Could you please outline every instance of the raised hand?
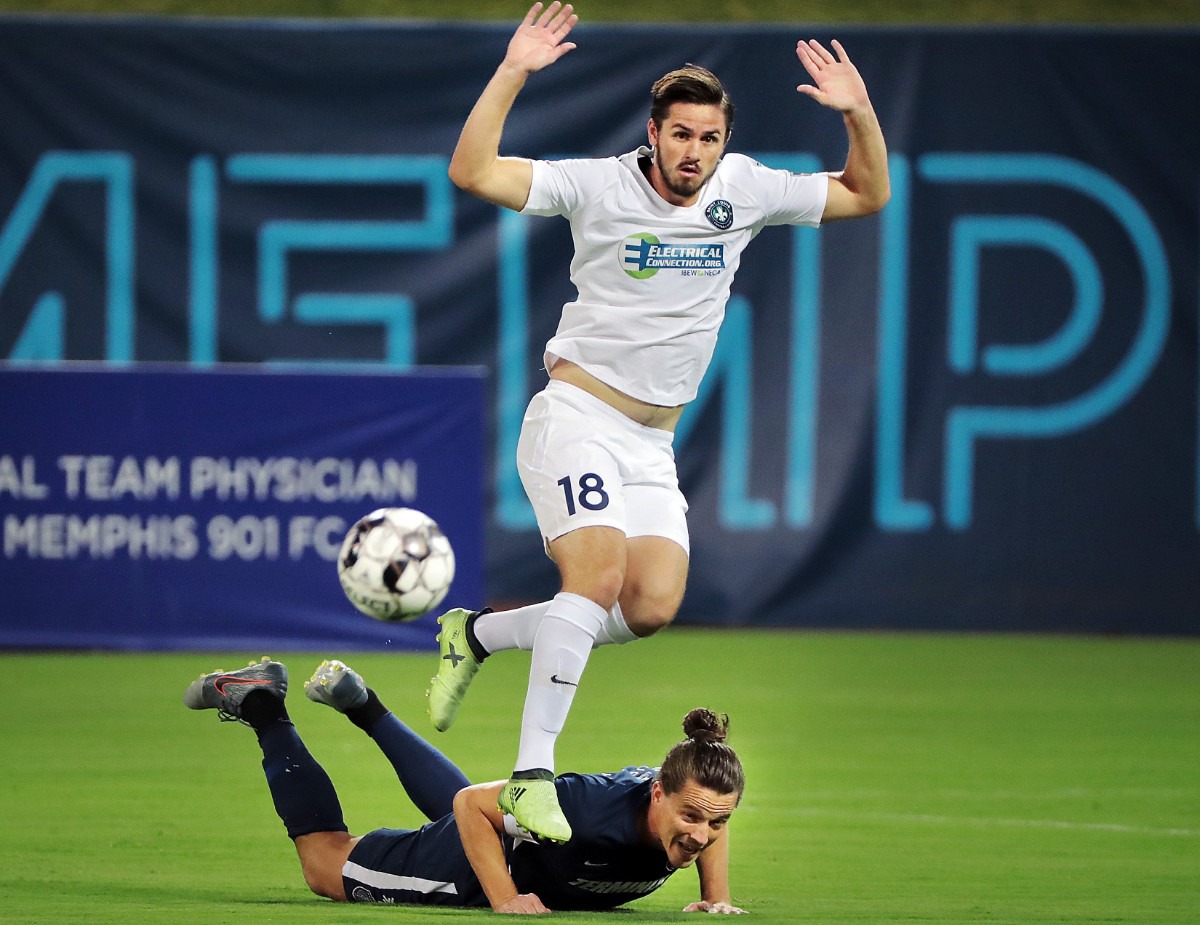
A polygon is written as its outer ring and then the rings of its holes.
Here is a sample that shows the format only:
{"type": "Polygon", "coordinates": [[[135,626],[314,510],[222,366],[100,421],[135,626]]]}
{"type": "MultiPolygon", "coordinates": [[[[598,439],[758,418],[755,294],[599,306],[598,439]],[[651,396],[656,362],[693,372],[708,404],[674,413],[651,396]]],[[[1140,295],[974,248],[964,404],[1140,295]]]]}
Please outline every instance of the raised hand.
{"type": "Polygon", "coordinates": [[[816,86],[804,84],[797,87],[798,91],[814,99],[822,105],[842,112],[846,112],[870,105],[868,93],[863,80],[841,44],[835,38],[832,45],[837,57],[815,40],[797,42],[796,54],[816,86]]]}
{"type": "Polygon", "coordinates": [[[563,4],[556,0],[543,10],[542,2],[534,3],[513,36],[509,43],[504,63],[528,73],[533,73],[551,64],[576,47],[574,43],[563,41],[580,18],[574,14],[572,4],[563,4]]]}

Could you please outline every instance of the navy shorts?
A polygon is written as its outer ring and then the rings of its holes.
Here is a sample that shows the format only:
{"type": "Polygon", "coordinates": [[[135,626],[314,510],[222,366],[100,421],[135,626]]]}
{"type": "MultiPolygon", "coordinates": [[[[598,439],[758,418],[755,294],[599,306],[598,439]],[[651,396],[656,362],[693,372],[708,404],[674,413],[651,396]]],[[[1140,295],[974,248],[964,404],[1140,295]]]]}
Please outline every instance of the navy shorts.
{"type": "Polygon", "coordinates": [[[352,850],[342,871],[346,898],[353,902],[365,902],[460,906],[487,906],[488,902],[462,847],[454,817],[448,815],[417,830],[379,829],[364,835],[352,850]]]}

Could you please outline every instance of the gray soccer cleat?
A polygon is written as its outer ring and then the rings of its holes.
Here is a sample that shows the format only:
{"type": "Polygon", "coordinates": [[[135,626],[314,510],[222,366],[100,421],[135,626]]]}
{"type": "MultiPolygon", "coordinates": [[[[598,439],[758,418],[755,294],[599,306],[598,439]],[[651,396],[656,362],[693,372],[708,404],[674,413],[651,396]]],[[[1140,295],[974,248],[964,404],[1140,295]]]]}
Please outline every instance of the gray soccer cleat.
{"type": "Polygon", "coordinates": [[[327,705],[342,713],[363,705],[368,697],[367,688],[361,676],[342,661],[327,659],[319,665],[309,680],[305,682],[304,687],[307,697],[314,702],[327,705]]]}
{"type": "Polygon", "coordinates": [[[267,690],[282,701],[285,697],[288,684],[287,668],[281,663],[273,661],[265,656],[258,662],[251,662],[246,668],[229,672],[221,670],[202,675],[189,686],[182,697],[184,705],[193,710],[216,709],[221,721],[242,721],[241,707],[246,695],[255,690],[267,690]]]}
{"type": "Polygon", "coordinates": [[[451,610],[437,619],[442,628],[437,637],[440,650],[440,660],[437,673],[431,680],[427,694],[429,715],[436,729],[446,731],[453,723],[470,684],[482,663],[474,654],[467,640],[466,629],[468,620],[472,617],[489,611],[474,612],[459,608],[451,610]]]}

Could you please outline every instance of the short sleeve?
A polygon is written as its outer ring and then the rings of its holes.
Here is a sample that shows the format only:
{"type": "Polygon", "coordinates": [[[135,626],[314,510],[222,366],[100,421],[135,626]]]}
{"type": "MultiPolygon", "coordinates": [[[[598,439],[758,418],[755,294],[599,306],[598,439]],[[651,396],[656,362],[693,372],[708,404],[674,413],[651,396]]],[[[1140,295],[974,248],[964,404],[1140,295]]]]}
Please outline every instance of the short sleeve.
{"type": "Polygon", "coordinates": [[[763,204],[767,225],[801,225],[818,226],[825,208],[828,193],[829,177],[828,173],[802,174],[767,167],[755,161],[754,166],[756,184],[765,194],[763,204]]]}
{"type": "Polygon", "coordinates": [[[530,193],[521,214],[548,216],[559,215],[570,215],[585,198],[582,194],[583,180],[582,161],[568,160],[551,161],[545,160],[533,160],[530,193]]]}

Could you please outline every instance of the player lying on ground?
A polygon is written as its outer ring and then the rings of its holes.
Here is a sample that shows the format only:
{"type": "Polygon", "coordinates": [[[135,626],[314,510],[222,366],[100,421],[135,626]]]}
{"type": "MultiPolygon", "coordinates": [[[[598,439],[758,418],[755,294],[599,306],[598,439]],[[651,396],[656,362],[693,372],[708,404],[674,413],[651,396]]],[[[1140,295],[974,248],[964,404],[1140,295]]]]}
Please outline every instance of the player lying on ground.
{"type": "MultiPolygon", "coordinates": [[[[773,169],[729,148],[735,108],[723,83],[708,69],[690,63],[671,71],[652,84],[645,145],[618,156],[541,160],[500,153],[506,121],[527,79],[573,51],[574,7],[556,2],[531,7],[467,118],[449,164],[449,176],[458,187],[488,202],[528,215],[564,217],[570,222],[574,251],[569,273],[578,297],[566,304],[544,356],[550,382],[528,404],[517,447],[517,469],[562,586],[555,598],[496,615],[454,610],[442,617],[442,663],[430,687],[429,708],[436,729],[450,727],[478,665],[489,653],[516,648],[533,652],[513,776],[500,793],[500,805],[530,831],[559,842],[571,839],[572,829],[555,801],[554,750],[593,647],[651,636],[673,620],[683,599],[689,564],[688,504],[680,490],[672,440],[685,406],[695,399],[715,349],[734,275],[746,246],[766,225],[815,225],[873,214],[890,196],[886,144],[863,80],[840,43],[798,42],[796,57],[813,82],[797,90],[841,115],[850,147],[839,172],[804,175],[773,169]]],[[[546,120],[571,118],[570,103],[563,94],[545,113],[546,120]]],[[[579,140],[585,150],[599,143],[597,134],[579,140]]]]}
{"type": "Polygon", "coordinates": [[[481,906],[512,913],[610,909],[653,892],[677,870],[697,863],[702,899],[683,910],[740,914],[729,894],[726,826],[744,791],[744,774],[737,754],[724,742],[728,723],[704,708],[691,711],[683,721],[687,738],[671,748],[659,769],[640,766],[605,774],[564,774],[554,781],[559,801],[576,834],[567,846],[534,841],[496,807],[502,782],[472,785],[453,763],[394,716],[355,671],[339,661],[324,661],[304,687],[309,698],[341,712],[374,740],[395,770],[410,800],[431,821],[417,830],[379,829],[358,837],[349,835],[332,781],[304,745],[286,710],[287,670],[283,664],[265,659],[242,670],[204,674],[187,688],[183,702],[191,709],[216,709],[223,720],[238,720],[254,729],[263,753],[263,767],[275,808],[295,844],[307,885],[317,894],[338,901],[481,906]]]}

